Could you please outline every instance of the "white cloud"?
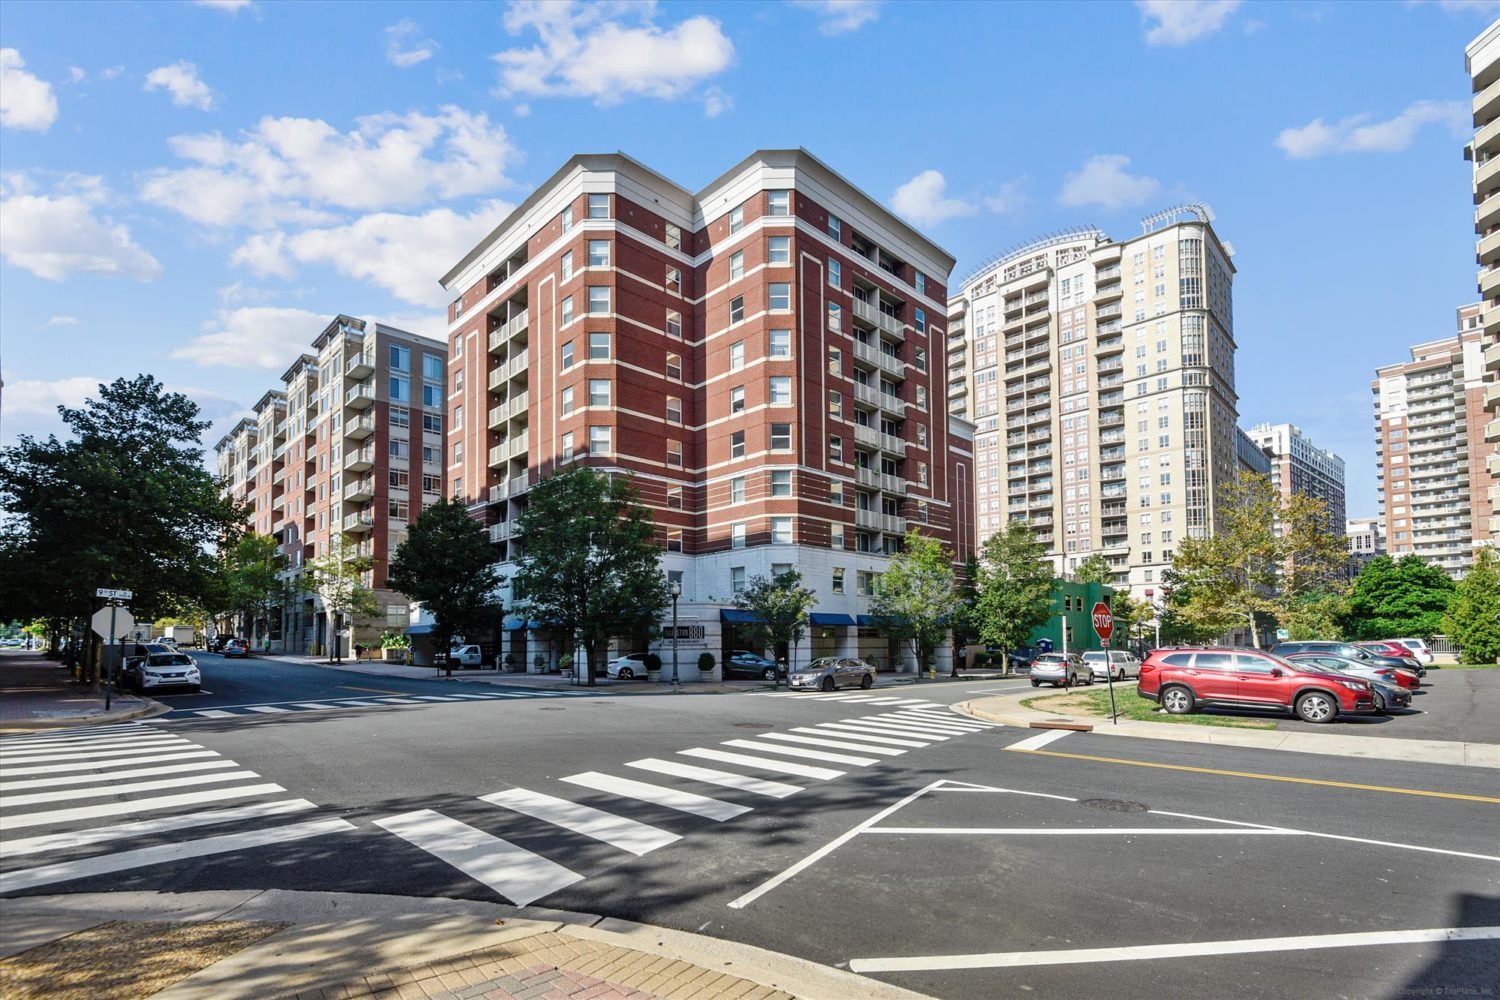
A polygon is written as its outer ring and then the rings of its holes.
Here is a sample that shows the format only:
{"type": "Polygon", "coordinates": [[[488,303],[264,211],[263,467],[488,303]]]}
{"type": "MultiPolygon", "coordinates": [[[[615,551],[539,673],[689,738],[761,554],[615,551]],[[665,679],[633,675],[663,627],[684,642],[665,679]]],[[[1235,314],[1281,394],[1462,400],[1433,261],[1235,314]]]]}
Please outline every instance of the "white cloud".
{"type": "Polygon", "coordinates": [[[929,169],[920,173],[896,189],[890,200],[891,208],[917,226],[932,226],[950,218],[972,214],[977,210],[973,204],[959,199],[945,197],[946,180],[938,170],[929,169]]]}
{"type": "Polygon", "coordinates": [[[98,386],[105,380],[89,376],[75,376],[52,381],[42,380],[23,380],[7,383],[5,387],[6,413],[11,416],[56,416],[58,406],[80,407],[86,399],[98,392],[98,386]]]}
{"type": "Polygon", "coordinates": [[[87,77],[87,73],[83,68],[76,66],[68,66],[69,79],[68,83],[78,83],[84,81],[87,77]]]}
{"type": "Polygon", "coordinates": [[[1242,0],[1135,0],[1147,27],[1146,40],[1148,44],[1178,46],[1185,45],[1213,34],[1221,29],[1229,17],[1241,4],[1242,0]]]}
{"type": "Polygon", "coordinates": [[[1017,179],[1002,183],[990,194],[983,197],[982,202],[986,209],[994,214],[1005,215],[1017,213],[1030,201],[1025,193],[1026,179],[1017,179]]]}
{"type": "Polygon", "coordinates": [[[246,266],[260,276],[273,275],[289,279],[294,273],[293,265],[286,252],[286,236],[278,230],[254,234],[232,253],[230,260],[231,265],[246,266]]]}
{"type": "Polygon", "coordinates": [[[74,326],[79,325],[80,321],[77,317],[69,315],[54,315],[45,322],[44,326],[49,328],[63,326],[74,326]]]}
{"type": "Polygon", "coordinates": [[[488,193],[509,184],[504,171],[518,155],[503,127],[491,124],[487,116],[444,105],[437,114],[382,114],[357,119],[355,130],[343,134],[323,120],[303,118],[266,118],[233,141],[218,133],[177,136],[168,141],[175,153],[195,166],[154,172],[142,187],[142,198],[204,224],[269,226],[286,221],[322,225],[332,220],[327,207],[367,211],[414,206],[438,199],[488,193]]]}
{"type": "Polygon", "coordinates": [[[1417,101],[1393,117],[1385,120],[1373,120],[1369,113],[1351,116],[1330,124],[1319,118],[1303,126],[1285,129],[1276,137],[1275,144],[1291,159],[1308,159],[1333,154],[1364,152],[1400,152],[1410,148],[1423,126],[1430,124],[1445,126],[1457,137],[1462,136],[1469,121],[1467,103],[1458,101],[1417,101]]]}
{"type": "Polygon", "coordinates": [[[264,303],[278,297],[282,293],[269,289],[250,286],[238,281],[217,290],[217,296],[220,302],[227,305],[243,303],[264,303]]]}
{"type": "Polygon", "coordinates": [[[23,70],[25,64],[17,49],[4,47],[0,52],[0,126],[45,132],[57,118],[58,106],[50,84],[23,70]]]}
{"type": "Polygon", "coordinates": [[[820,21],[819,29],[823,34],[832,36],[857,30],[864,25],[879,18],[881,0],[792,0],[793,5],[816,12],[820,21]]]}
{"type": "MultiPolygon", "coordinates": [[[[345,225],[307,230],[277,241],[278,248],[302,264],[328,264],[344,275],[369,282],[412,304],[435,307],[445,305],[449,298],[437,281],[514,207],[498,200],[482,206],[470,215],[462,215],[443,207],[418,215],[387,213],[370,214],[345,225]]],[[[261,249],[245,252],[246,262],[261,249]]]]}
{"type": "Polygon", "coordinates": [[[399,68],[410,68],[432,57],[439,46],[436,42],[425,36],[418,25],[410,19],[404,19],[385,29],[386,39],[386,60],[399,68]]]}
{"type": "Polygon", "coordinates": [[[719,86],[708,87],[704,94],[704,112],[707,117],[714,118],[728,111],[732,111],[734,107],[734,100],[732,96],[726,93],[719,86]]]}
{"type": "Polygon", "coordinates": [[[110,80],[114,79],[123,74],[125,68],[121,65],[109,67],[101,71],[100,75],[103,79],[110,80]]]}
{"type": "MultiPolygon", "coordinates": [[[[1486,15],[1500,10],[1500,0],[1437,0],[1437,6],[1445,12],[1454,13],[1475,13],[1486,15]]],[[[1408,6],[1414,6],[1420,4],[1423,0],[1408,0],[1408,6]]]]}
{"type": "Polygon", "coordinates": [[[189,360],[205,366],[283,370],[290,359],[300,355],[329,321],[326,315],[295,308],[255,306],[219,311],[215,320],[204,324],[204,333],[185,345],[172,351],[170,357],[189,360]]]}
{"type": "Polygon", "coordinates": [[[697,84],[724,71],[732,62],[735,48],[714,19],[701,15],[688,18],[665,30],[650,22],[655,12],[655,2],[631,3],[618,0],[584,3],[574,0],[514,0],[505,13],[504,25],[515,36],[529,29],[536,31],[540,43],[527,48],[510,48],[493,56],[500,67],[500,95],[506,97],[525,95],[587,97],[600,106],[610,106],[635,95],[669,99],[681,97],[697,84]]]}
{"type": "Polygon", "coordinates": [[[163,269],[157,259],[134,242],[126,226],[94,212],[108,197],[100,177],[69,175],[51,193],[41,193],[23,175],[8,175],[0,195],[0,230],[5,236],[0,251],[5,260],[44,279],[58,281],[71,273],[90,272],[115,275],[148,281],[159,277],[163,269]]]}
{"type": "Polygon", "coordinates": [[[255,10],[254,0],[192,0],[195,5],[218,10],[236,15],[242,10],[255,10]]]}
{"type": "Polygon", "coordinates": [[[1080,170],[1066,175],[1059,199],[1060,204],[1067,206],[1097,205],[1112,210],[1140,205],[1155,196],[1161,188],[1159,181],[1152,177],[1132,175],[1126,170],[1130,163],[1129,157],[1118,154],[1092,156],[1080,170]]]}
{"type": "Polygon", "coordinates": [[[147,92],[163,88],[170,93],[173,104],[180,107],[196,107],[202,110],[211,110],[214,100],[214,91],[199,78],[196,66],[188,61],[180,61],[174,64],[153,69],[147,76],[144,88],[147,92]]]}

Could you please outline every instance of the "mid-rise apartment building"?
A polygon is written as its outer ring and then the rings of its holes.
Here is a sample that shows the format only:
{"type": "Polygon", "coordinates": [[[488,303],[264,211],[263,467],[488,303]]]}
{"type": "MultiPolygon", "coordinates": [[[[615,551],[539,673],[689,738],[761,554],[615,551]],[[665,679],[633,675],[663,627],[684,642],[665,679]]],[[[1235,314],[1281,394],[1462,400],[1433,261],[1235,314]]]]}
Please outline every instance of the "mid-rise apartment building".
{"type": "MultiPolygon", "coordinates": [[[[578,155],[569,160],[441,280],[456,297],[450,308],[451,430],[447,470],[455,491],[488,526],[504,574],[523,550],[514,527],[538,478],[574,462],[630,476],[658,526],[665,572],[683,587],[678,614],[684,667],[706,649],[718,660],[739,642],[733,599],[751,577],[797,568],[818,597],[810,642],[792,655],[863,655],[887,669],[901,657],[866,617],[873,584],[910,526],[941,539],[960,563],[973,549],[971,427],[948,412],[945,314],[952,257],[804,150],[760,150],[695,193],[623,155],[578,155]]],[[[536,656],[555,663],[564,639],[517,617],[507,619],[494,651],[532,669],[536,656]]]]}
{"type": "Polygon", "coordinates": [[[1242,429],[1236,427],[1236,452],[1238,463],[1238,472],[1249,473],[1270,478],[1272,471],[1272,460],[1265,450],[1242,429]]]}
{"type": "Polygon", "coordinates": [[[1341,531],[1346,523],[1345,468],[1343,459],[1331,451],[1319,448],[1295,425],[1288,423],[1276,424],[1260,423],[1247,432],[1251,440],[1266,453],[1270,461],[1269,477],[1284,498],[1297,494],[1309,496],[1323,501],[1326,506],[1328,530],[1336,532],[1341,531]]]}
{"type": "Polygon", "coordinates": [[[1489,506],[1486,542],[1491,545],[1500,534],[1500,451],[1492,447],[1500,444],[1500,21],[1495,21],[1466,47],[1466,66],[1471,79],[1473,139],[1465,147],[1465,157],[1474,163],[1473,177],[1474,225],[1478,238],[1475,259],[1480,266],[1478,285],[1484,306],[1480,320],[1483,391],[1472,402],[1484,419],[1483,440],[1492,446],[1481,470],[1489,478],[1484,490],[1489,506]]]}
{"type": "Polygon", "coordinates": [[[1498,446],[1485,437],[1484,305],[1474,304],[1457,309],[1458,331],[1454,336],[1411,347],[1411,360],[1379,367],[1372,385],[1375,421],[1378,495],[1387,549],[1392,556],[1415,554],[1459,577],[1471,566],[1473,546],[1493,543],[1490,525],[1494,510],[1492,464],[1498,446]]]}
{"type": "Polygon", "coordinates": [[[1357,574],[1362,565],[1377,556],[1387,554],[1381,519],[1377,517],[1348,519],[1345,524],[1345,532],[1352,571],[1357,574]]]}
{"type": "Polygon", "coordinates": [[[1116,242],[1092,227],[1055,234],[1003,254],[968,277],[949,304],[950,401],[976,427],[975,456],[979,542],[1017,518],[1029,522],[1063,574],[1094,552],[1102,554],[1115,570],[1113,584],[1139,591],[1159,580],[1179,540],[1211,532],[1218,485],[1238,475],[1232,288],[1232,248],[1219,240],[1206,206],[1188,205],[1144,218],[1141,234],[1116,242]]]}
{"type": "Polygon", "coordinates": [[[281,377],[281,387],[267,392],[254,407],[255,417],[242,420],[215,445],[219,474],[231,496],[247,505],[251,530],[276,538],[286,559],[289,601],[271,616],[268,634],[272,650],[325,653],[335,632],[348,630],[341,643],[345,654],[356,640],[369,644],[384,627],[404,628],[408,620],[407,600],[386,587],[388,561],[423,508],[445,492],[443,459],[446,452],[446,349],[441,342],[378,323],[339,314],[311,343],[311,351],[296,358],[281,377]],[[371,561],[360,582],[374,591],[378,610],[373,618],[331,623],[307,576],[307,563],[341,551],[347,556],[371,561]]]}

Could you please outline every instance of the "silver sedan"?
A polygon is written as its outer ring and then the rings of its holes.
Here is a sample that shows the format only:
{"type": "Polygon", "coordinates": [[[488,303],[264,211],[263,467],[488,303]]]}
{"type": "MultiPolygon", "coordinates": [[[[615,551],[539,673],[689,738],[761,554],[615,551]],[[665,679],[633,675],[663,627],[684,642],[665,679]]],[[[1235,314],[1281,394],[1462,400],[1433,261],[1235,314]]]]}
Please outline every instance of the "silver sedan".
{"type": "Polygon", "coordinates": [[[855,686],[867,689],[873,686],[875,679],[875,670],[873,666],[857,658],[839,657],[825,657],[814,660],[806,666],[797,669],[788,677],[791,689],[833,691],[840,687],[855,686]]]}

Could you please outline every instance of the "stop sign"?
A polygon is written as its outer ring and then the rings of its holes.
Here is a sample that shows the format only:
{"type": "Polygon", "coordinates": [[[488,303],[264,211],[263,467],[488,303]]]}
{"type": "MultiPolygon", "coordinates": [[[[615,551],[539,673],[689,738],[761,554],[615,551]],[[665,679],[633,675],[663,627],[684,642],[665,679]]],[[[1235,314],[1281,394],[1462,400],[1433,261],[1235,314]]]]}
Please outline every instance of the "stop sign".
{"type": "Polygon", "coordinates": [[[1103,643],[1108,643],[1112,635],[1114,626],[1112,613],[1108,605],[1101,601],[1094,605],[1091,612],[1093,628],[1103,643]]]}

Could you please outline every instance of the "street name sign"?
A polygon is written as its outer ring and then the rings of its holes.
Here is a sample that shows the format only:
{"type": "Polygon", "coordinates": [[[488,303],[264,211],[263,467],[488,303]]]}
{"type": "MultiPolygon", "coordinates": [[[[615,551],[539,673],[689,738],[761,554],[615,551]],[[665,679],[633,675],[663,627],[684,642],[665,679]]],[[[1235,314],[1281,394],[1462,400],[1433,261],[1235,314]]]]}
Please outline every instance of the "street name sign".
{"type": "Polygon", "coordinates": [[[133,598],[133,592],[129,590],[102,588],[96,589],[96,597],[108,600],[117,600],[128,601],[133,598]]]}

